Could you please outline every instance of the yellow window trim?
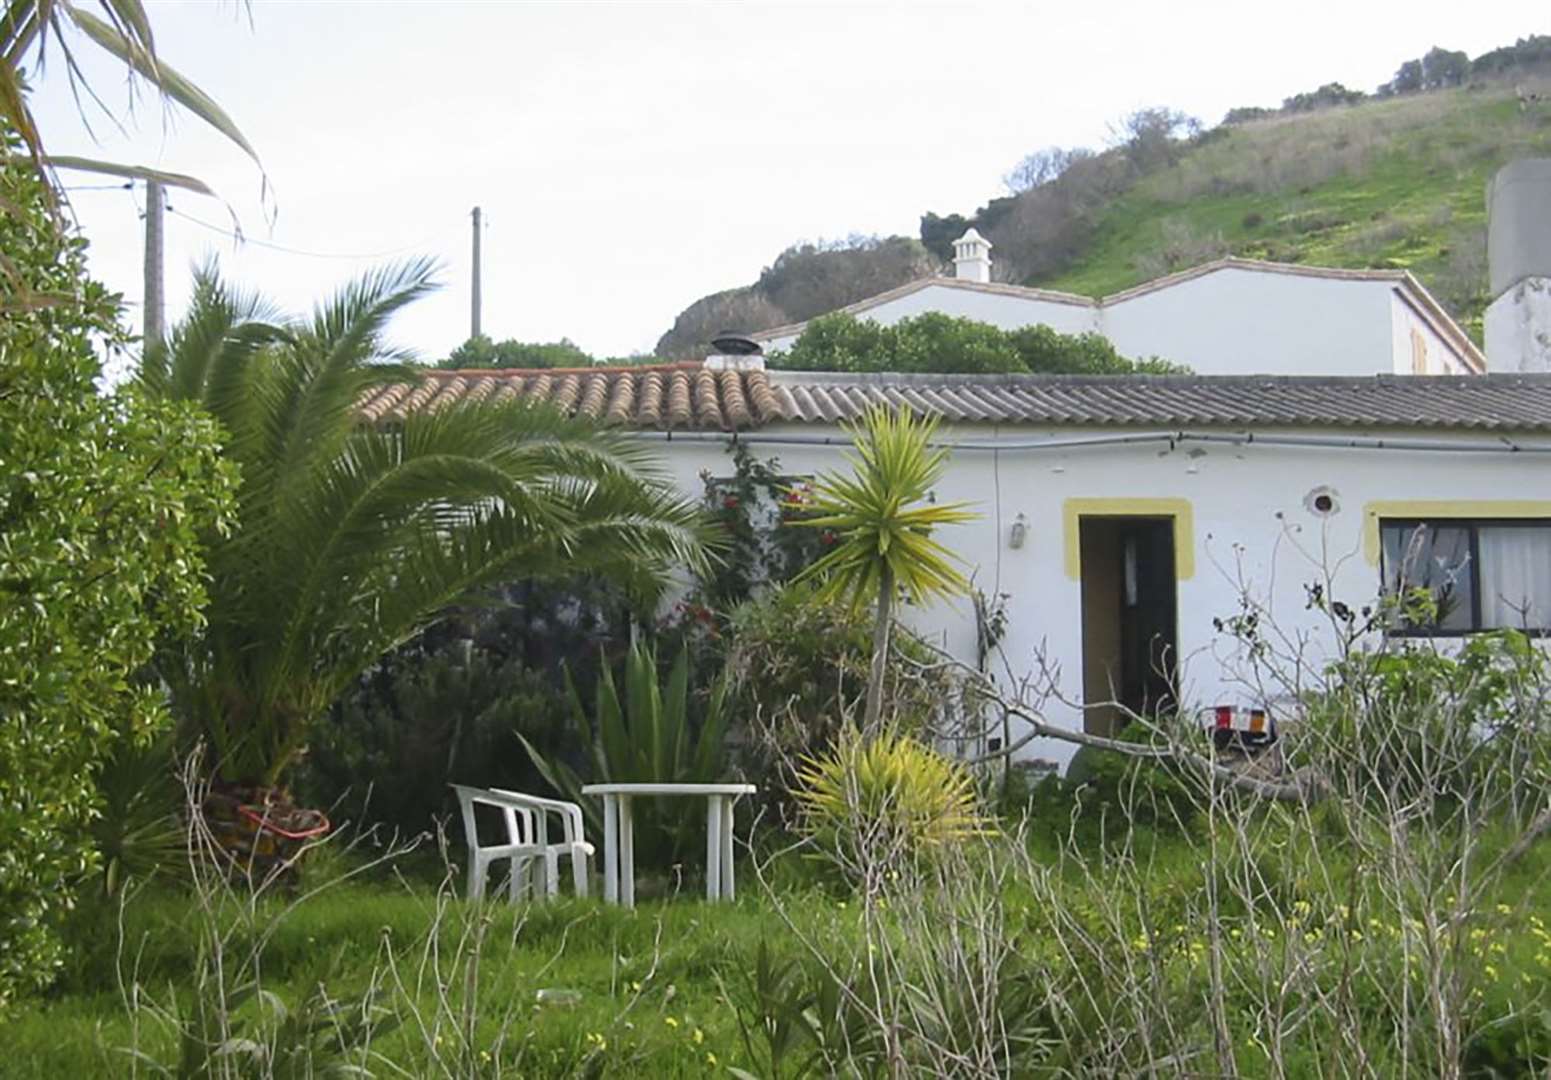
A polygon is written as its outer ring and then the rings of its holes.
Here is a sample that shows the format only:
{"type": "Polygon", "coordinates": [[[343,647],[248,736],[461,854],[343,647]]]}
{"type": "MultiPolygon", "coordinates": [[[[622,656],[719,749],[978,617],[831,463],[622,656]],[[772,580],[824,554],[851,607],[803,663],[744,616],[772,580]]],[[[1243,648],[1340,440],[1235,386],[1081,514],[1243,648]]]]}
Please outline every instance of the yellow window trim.
{"type": "Polygon", "coordinates": [[[1139,517],[1172,518],[1177,581],[1189,580],[1194,575],[1193,511],[1189,501],[1181,498],[1067,498],[1063,504],[1064,559],[1066,576],[1073,580],[1081,580],[1080,521],[1082,517],[1139,517]]]}
{"type": "Polygon", "coordinates": [[[1364,507],[1363,548],[1365,557],[1371,565],[1379,566],[1382,549],[1379,525],[1382,519],[1492,519],[1551,518],[1551,500],[1393,500],[1368,502],[1364,507]]]}

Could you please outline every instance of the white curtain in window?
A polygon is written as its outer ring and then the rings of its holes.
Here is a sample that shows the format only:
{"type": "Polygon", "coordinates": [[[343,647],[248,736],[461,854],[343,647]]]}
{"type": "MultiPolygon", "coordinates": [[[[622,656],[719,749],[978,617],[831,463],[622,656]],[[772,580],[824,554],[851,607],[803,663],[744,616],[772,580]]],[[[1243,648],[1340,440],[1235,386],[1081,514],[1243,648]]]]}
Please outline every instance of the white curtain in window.
{"type": "Polygon", "coordinates": [[[1483,527],[1478,532],[1480,601],[1483,628],[1551,629],[1551,528],[1528,526],[1483,527]]]}

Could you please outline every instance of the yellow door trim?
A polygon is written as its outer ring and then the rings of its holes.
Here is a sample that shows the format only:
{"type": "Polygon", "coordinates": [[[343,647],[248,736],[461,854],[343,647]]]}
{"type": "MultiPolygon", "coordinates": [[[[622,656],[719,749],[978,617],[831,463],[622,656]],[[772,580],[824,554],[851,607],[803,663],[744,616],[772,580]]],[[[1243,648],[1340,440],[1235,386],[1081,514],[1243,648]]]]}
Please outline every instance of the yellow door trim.
{"type": "Polygon", "coordinates": [[[1064,562],[1066,575],[1073,580],[1081,580],[1080,533],[1080,518],[1085,517],[1148,517],[1172,519],[1177,582],[1190,579],[1194,574],[1193,511],[1189,501],[1182,498],[1067,498],[1063,504],[1064,562]]]}
{"type": "Polygon", "coordinates": [[[1379,566],[1382,549],[1379,525],[1382,519],[1492,519],[1551,518],[1551,500],[1382,500],[1365,503],[1363,526],[1363,549],[1365,557],[1371,565],[1379,566]]]}

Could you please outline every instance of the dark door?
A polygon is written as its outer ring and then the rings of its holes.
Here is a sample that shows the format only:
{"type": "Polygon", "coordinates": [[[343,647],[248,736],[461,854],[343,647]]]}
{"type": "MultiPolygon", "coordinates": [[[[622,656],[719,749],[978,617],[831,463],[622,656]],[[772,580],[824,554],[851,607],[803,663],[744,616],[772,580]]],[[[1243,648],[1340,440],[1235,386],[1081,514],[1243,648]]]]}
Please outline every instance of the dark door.
{"type": "Polygon", "coordinates": [[[1080,521],[1085,729],[1098,734],[1112,733],[1124,724],[1125,712],[1107,705],[1111,701],[1137,714],[1152,714],[1173,708],[1176,702],[1177,634],[1177,596],[1173,520],[1168,518],[1093,516],[1080,521]]]}
{"type": "Polygon", "coordinates": [[[1173,708],[1177,699],[1175,670],[1177,665],[1177,598],[1173,522],[1167,519],[1125,519],[1121,529],[1121,651],[1122,703],[1137,713],[1152,713],[1173,708]]]}

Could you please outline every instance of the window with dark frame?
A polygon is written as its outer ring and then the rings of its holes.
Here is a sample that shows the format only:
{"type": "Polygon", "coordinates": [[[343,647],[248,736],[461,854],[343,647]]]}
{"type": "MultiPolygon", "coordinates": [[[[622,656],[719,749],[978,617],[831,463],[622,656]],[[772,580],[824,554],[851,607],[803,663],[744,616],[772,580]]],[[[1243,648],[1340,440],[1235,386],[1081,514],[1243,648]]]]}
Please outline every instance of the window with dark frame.
{"type": "Polygon", "coordinates": [[[1392,595],[1411,588],[1428,588],[1437,603],[1437,617],[1433,624],[1398,627],[1392,632],[1448,636],[1509,627],[1537,634],[1551,633],[1551,519],[1454,519],[1408,520],[1385,519],[1380,522],[1384,591],[1392,595]]]}

